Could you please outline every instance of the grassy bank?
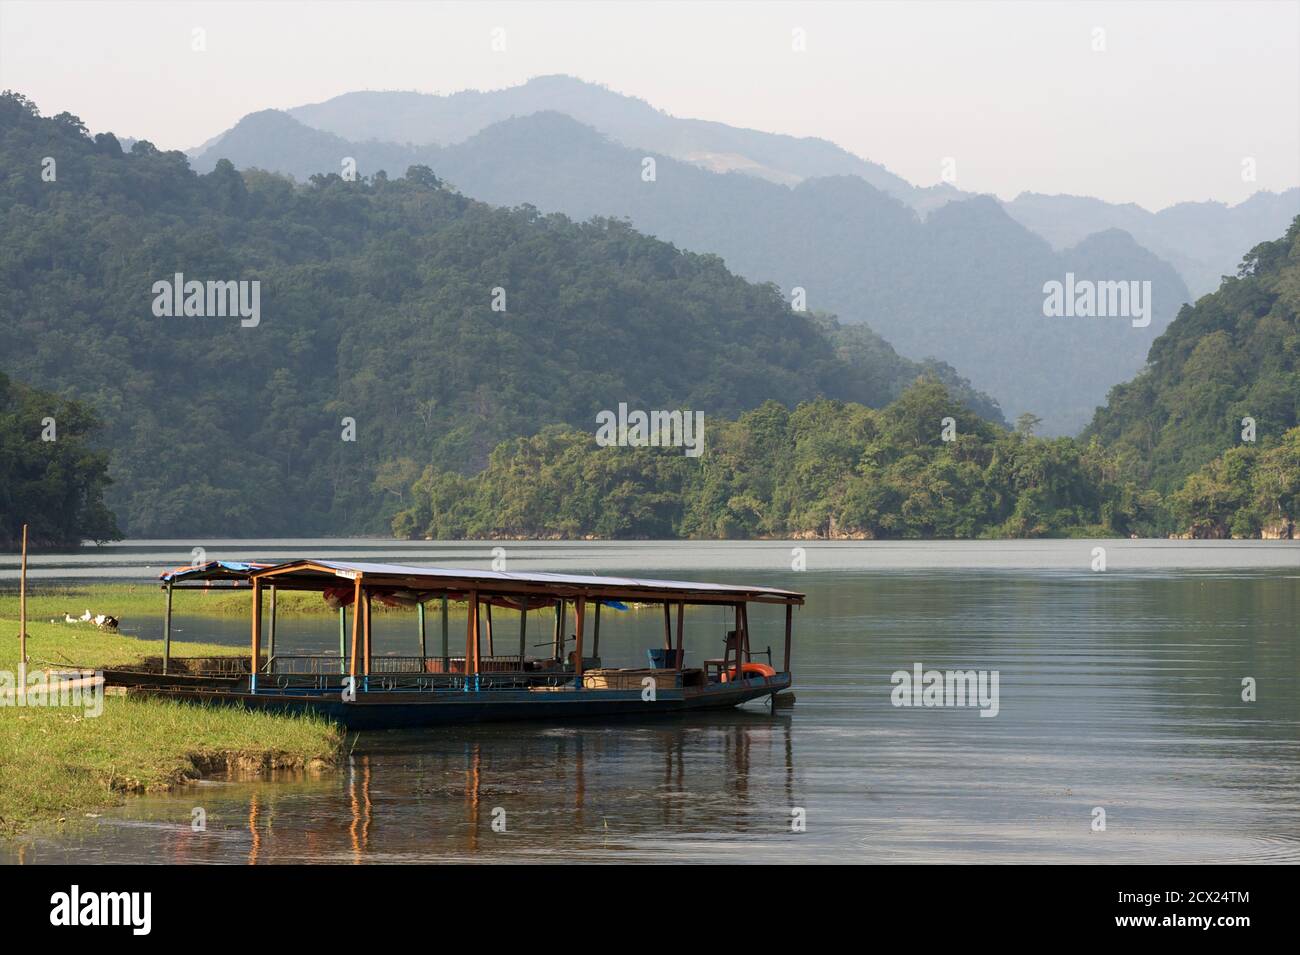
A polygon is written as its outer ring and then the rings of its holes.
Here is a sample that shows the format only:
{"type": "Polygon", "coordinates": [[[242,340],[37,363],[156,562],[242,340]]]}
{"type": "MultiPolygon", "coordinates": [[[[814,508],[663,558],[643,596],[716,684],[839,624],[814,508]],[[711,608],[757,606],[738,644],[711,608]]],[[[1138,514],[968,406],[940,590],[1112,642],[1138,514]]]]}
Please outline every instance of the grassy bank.
{"type": "MultiPolygon", "coordinates": [[[[97,668],[137,662],[147,657],[159,657],[162,644],[156,640],[142,640],[120,634],[100,631],[92,624],[69,624],[45,622],[28,618],[28,670],[74,666],[97,668]]],[[[0,658],[0,668],[14,670],[18,659],[18,617],[0,614],[0,637],[4,642],[0,658]]],[[[239,655],[248,653],[247,647],[193,642],[173,641],[172,652],[175,657],[198,656],[239,655]]]]}
{"type": "MultiPolygon", "coordinates": [[[[87,608],[96,613],[106,613],[123,619],[135,614],[161,615],[165,608],[165,594],[157,584],[114,583],[49,587],[42,587],[39,593],[28,595],[28,619],[37,621],[62,620],[65,612],[79,617],[87,608]]],[[[248,591],[210,590],[174,590],[173,595],[173,613],[179,615],[246,616],[250,613],[251,597],[248,591]]],[[[292,592],[277,595],[277,613],[287,615],[331,615],[337,613],[327,606],[319,593],[292,592]]],[[[16,590],[0,593],[0,618],[17,620],[19,600],[16,590]]],[[[270,606],[268,596],[264,606],[270,606]]]]}
{"type": "MultiPolygon", "coordinates": [[[[77,817],[119,802],[125,793],[163,790],[204,773],[223,770],[255,771],[273,768],[300,768],[313,772],[335,761],[344,736],[339,728],[320,719],[275,716],[232,709],[208,708],[158,700],[141,700],[110,696],[103,700],[103,713],[91,717],[82,708],[0,706],[0,833],[12,835],[36,823],[77,817]]],[[[156,651],[156,644],[78,627],[37,622],[29,624],[29,670],[75,663],[94,667],[131,662],[156,651]]],[[[0,616],[0,668],[12,672],[17,668],[17,619],[0,616]]],[[[173,649],[179,657],[232,652],[216,645],[176,642],[173,649]]]]}

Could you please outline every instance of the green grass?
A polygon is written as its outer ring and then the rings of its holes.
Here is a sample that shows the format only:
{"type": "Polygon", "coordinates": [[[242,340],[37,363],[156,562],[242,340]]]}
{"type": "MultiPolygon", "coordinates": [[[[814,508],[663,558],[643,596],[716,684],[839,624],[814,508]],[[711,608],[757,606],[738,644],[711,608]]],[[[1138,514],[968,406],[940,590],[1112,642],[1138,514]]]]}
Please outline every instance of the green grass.
{"type": "MultiPolygon", "coordinates": [[[[113,615],[121,620],[135,614],[162,615],[165,611],[165,592],[155,584],[114,583],[73,586],[43,587],[35,594],[28,592],[28,620],[62,619],[65,612],[79,617],[84,610],[113,615]]],[[[233,591],[214,589],[204,590],[173,590],[173,615],[228,616],[248,616],[251,611],[251,593],[247,590],[233,591]]],[[[335,615],[318,593],[292,592],[277,595],[277,615],[335,615]]],[[[16,620],[19,614],[19,598],[16,591],[0,592],[0,617],[16,620]]],[[[264,609],[269,607],[269,597],[264,595],[264,609]]],[[[375,612],[384,609],[376,603],[375,612]]]]}
{"type": "MultiPolygon", "coordinates": [[[[91,668],[99,668],[134,662],[161,655],[161,642],[142,640],[120,634],[101,631],[91,624],[52,623],[28,620],[28,669],[76,666],[91,668]]],[[[18,658],[18,619],[0,615],[0,668],[12,671],[16,669],[18,658]]],[[[243,655],[249,652],[247,647],[172,641],[172,655],[178,657],[230,655],[243,655]]]]}
{"type": "MultiPolygon", "coordinates": [[[[313,772],[335,761],[344,737],[339,727],[319,718],[279,716],[218,707],[205,707],[166,701],[109,696],[103,700],[103,713],[92,718],[82,708],[0,706],[0,833],[12,835],[40,822],[60,821],[120,802],[125,793],[166,789],[207,772],[221,770],[258,771],[274,768],[301,768],[313,772]]],[[[72,663],[94,667],[131,662],[156,651],[156,644],[70,625],[29,623],[29,670],[72,663]]],[[[17,619],[0,617],[0,669],[16,671],[18,655],[17,619]]],[[[179,657],[231,652],[233,648],[176,642],[173,650],[179,657]]]]}
{"type": "MultiPolygon", "coordinates": [[[[27,605],[28,621],[62,620],[66,612],[78,617],[88,608],[94,613],[106,613],[124,621],[133,615],[161,616],[165,611],[165,593],[155,584],[116,583],[71,586],[43,587],[36,594],[29,590],[27,605]]],[[[247,590],[232,591],[214,588],[206,590],[173,590],[173,616],[233,616],[247,618],[251,612],[251,593],[247,590]]],[[[337,611],[330,608],[318,592],[285,592],[277,595],[277,616],[337,616],[337,611]]],[[[15,589],[0,592],[0,618],[17,619],[19,615],[19,597],[15,589]]],[[[375,614],[394,612],[414,615],[414,610],[408,607],[390,608],[375,600],[372,605],[375,614]]],[[[451,603],[450,614],[464,619],[465,604],[451,603]]],[[[264,592],[263,603],[264,613],[269,612],[270,596],[264,592]]],[[[428,604],[429,614],[439,614],[438,602],[428,604]]]]}

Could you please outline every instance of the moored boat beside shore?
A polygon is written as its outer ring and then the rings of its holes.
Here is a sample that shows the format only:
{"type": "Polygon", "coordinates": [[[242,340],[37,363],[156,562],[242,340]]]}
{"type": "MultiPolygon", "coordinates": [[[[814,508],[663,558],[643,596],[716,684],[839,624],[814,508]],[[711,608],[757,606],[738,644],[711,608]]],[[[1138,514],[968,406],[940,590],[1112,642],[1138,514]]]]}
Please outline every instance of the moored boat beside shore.
{"type": "Polygon", "coordinates": [[[790,659],[794,607],[803,605],[804,594],[775,588],[601,576],[512,573],[319,560],[300,560],[284,563],[214,562],[163,576],[169,599],[162,664],[112,672],[108,679],[136,694],[284,712],[314,712],[358,728],[412,727],[461,722],[659,715],[733,706],[779,693],[791,686],[790,659]],[[175,587],[215,585],[251,591],[250,653],[247,658],[170,660],[170,593],[175,587]],[[275,594],[290,591],[317,592],[340,613],[339,654],[278,654],[275,645],[275,594]],[[663,646],[647,648],[647,667],[602,668],[599,647],[602,608],[624,611],[632,604],[663,606],[663,646]],[[723,636],[721,656],[691,667],[685,666],[685,610],[689,605],[728,608],[732,625],[723,636]],[[416,610],[419,652],[406,656],[375,656],[372,648],[373,602],[416,610]],[[784,653],[778,670],[769,649],[766,664],[753,658],[748,607],[753,603],[784,606],[784,653]],[[547,655],[528,654],[528,624],[543,612],[553,613],[547,655]],[[463,650],[451,637],[448,604],[464,603],[467,613],[463,650]],[[433,603],[440,609],[439,644],[429,647],[426,608],[433,603]],[[500,617],[502,611],[518,618],[517,653],[513,631],[506,649],[500,617]],[[266,593],[272,595],[269,620],[263,607],[266,593]]]}

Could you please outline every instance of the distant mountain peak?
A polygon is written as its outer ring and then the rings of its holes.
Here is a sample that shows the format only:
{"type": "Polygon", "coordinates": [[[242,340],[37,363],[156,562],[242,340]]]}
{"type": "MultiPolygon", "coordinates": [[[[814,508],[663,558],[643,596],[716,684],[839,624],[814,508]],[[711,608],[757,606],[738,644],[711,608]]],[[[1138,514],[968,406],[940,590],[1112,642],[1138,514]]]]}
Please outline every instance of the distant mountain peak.
{"type": "MultiPolygon", "coordinates": [[[[427,154],[466,142],[495,126],[548,112],[550,127],[507,126],[491,135],[552,129],[570,144],[583,145],[592,134],[644,155],[672,158],[703,172],[739,176],[792,188],[807,182],[850,175],[899,201],[927,220],[954,203],[969,202],[975,197],[947,183],[918,188],[879,164],[857,156],[827,140],[746,129],[711,120],[677,117],[638,97],[571,75],[559,73],[534,76],[523,83],[495,90],[464,90],[442,94],[401,91],[358,91],[285,111],[304,127],[349,141],[354,154],[365,150],[368,170],[403,171],[415,153],[427,154]],[[587,131],[565,126],[553,114],[562,114],[587,131]]],[[[1194,297],[1217,287],[1221,275],[1234,272],[1242,250],[1282,230],[1300,208],[1300,188],[1279,193],[1259,192],[1234,206],[1218,202],[1185,202],[1154,213],[1135,203],[1111,203],[1094,197],[1024,191],[1007,203],[988,196],[936,220],[940,230],[979,209],[996,232],[1007,226],[1003,216],[993,216],[988,208],[992,203],[1059,252],[1076,246],[1092,234],[1118,228],[1175,267],[1194,297]]],[[[280,158],[300,176],[314,156],[330,156],[331,168],[344,144],[319,142],[313,147],[304,131],[285,127],[279,133],[295,146],[280,158]]],[[[214,162],[217,152],[234,150],[235,143],[221,140],[221,147],[193,150],[190,155],[214,162]]],[[[562,145],[532,142],[531,147],[553,154],[562,145]]]]}
{"type": "Polygon", "coordinates": [[[397,144],[446,146],[460,143],[495,123],[543,111],[562,112],[625,146],[672,157],[714,172],[737,172],[789,186],[805,179],[833,175],[855,175],[910,204],[914,198],[933,205],[935,193],[919,194],[910,183],[878,164],[857,156],[823,138],[794,136],[730,126],[722,122],[674,116],[641,98],[566,74],[535,75],[522,84],[491,91],[465,90],[443,94],[369,91],[346,93],[323,102],[295,107],[287,112],[305,124],[355,142],[377,141],[397,144]]]}

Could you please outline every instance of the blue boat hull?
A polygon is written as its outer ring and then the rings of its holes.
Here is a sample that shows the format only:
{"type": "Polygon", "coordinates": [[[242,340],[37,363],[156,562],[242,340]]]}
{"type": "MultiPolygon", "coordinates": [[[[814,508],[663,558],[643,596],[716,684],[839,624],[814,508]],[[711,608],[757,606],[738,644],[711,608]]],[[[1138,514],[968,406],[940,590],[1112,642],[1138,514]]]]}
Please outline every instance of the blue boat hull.
{"type": "Polygon", "coordinates": [[[733,707],[790,688],[791,674],[778,673],[771,677],[760,677],[699,687],[657,689],[654,700],[643,699],[640,690],[578,689],[541,692],[522,689],[460,690],[391,690],[358,693],[355,701],[345,703],[338,691],[306,692],[299,690],[260,689],[255,693],[217,689],[141,687],[128,691],[135,695],[159,697],[211,704],[243,706],[248,709],[291,714],[309,713],[324,716],[354,730],[397,729],[501,721],[564,721],[573,719],[666,716],[709,709],[733,707]]]}

